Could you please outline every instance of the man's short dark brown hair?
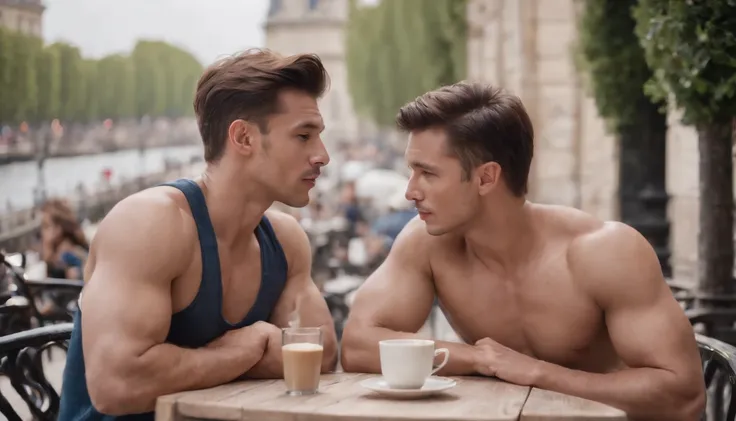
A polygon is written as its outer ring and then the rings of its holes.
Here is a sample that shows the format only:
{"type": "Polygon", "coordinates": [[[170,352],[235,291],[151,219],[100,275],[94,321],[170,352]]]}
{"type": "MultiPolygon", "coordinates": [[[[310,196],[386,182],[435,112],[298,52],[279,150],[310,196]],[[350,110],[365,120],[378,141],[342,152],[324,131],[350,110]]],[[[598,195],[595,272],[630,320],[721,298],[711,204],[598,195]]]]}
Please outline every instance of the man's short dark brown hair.
{"type": "Polygon", "coordinates": [[[237,118],[255,122],[264,133],[268,132],[267,117],[279,111],[278,94],[287,88],[304,92],[316,98],[323,96],[329,82],[329,77],[319,57],[313,54],[302,54],[285,57],[266,49],[249,49],[239,54],[220,60],[208,68],[199,79],[194,102],[194,108],[200,133],[205,147],[205,160],[210,163],[220,158],[223,152],[230,124],[237,118]]]}
{"type": "Polygon", "coordinates": [[[511,191],[519,197],[527,193],[528,176],[533,154],[533,129],[531,121],[520,99],[499,88],[477,83],[460,82],[424,94],[401,108],[396,118],[398,127],[407,132],[421,131],[433,128],[442,128],[446,133],[451,153],[459,159],[463,169],[463,181],[468,180],[473,169],[486,162],[495,161],[501,166],[504,177],[511,191]]]}

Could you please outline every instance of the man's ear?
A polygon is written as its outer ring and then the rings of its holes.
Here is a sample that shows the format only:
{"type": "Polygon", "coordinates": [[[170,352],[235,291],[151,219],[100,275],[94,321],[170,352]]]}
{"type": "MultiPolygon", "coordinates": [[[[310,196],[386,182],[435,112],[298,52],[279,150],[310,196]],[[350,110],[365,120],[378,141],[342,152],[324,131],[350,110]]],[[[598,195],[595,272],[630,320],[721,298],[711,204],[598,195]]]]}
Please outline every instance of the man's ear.
{"type": "Polygon", "coordinates": [[[257,127],[249,122],[242,119],[237,119],[232,122],[228,128],[228,141],[235,151],[244,156],[249,156],[253,154],[257,142],[256,139],[259,134],[257,127]]]}
{"type": "Polygon", "coordinates": [[[475,171],[479,192],[482,196],[494,191],[501,181],[501,175],[502,171],[501,167],[497,162],[491,161],[477,167],[475,171]]]}

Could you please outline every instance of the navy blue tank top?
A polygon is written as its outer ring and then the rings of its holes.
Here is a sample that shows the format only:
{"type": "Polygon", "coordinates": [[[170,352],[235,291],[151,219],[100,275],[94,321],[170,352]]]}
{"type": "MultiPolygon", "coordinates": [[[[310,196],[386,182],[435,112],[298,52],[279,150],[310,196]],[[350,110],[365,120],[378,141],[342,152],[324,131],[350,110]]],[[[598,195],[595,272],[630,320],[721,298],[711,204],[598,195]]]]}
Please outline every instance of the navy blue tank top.
{"type": "MultiPolygon", "coordinates": [[[[255,303],[243,320],[235,324],[227,322],[222,315],[222,296],[221,271],[216,237],[202,191],[195,182],[185,179],[163,184],[174,187],[183,192],[189,204],[196,226],[201,248],[202,278],[198,292],[193,301],[184,309],[172,315],[171,323],[166,342],[186,348],[200,348],[230,330],[250,325],[258,321],[268,321],[285,285],[287,276],[287,264],[286,257],[267,217],[263,216],[255,232],[259,244],[262,272],[261,284],[255,303]]],[[[82,347],[81,312],[80,308],[74,316],[74,327],[69,346],[63,380],[59,421],[154,421],[154,412],[114,417],[102,414],[92,406],[87,388],[82,347]]]]}

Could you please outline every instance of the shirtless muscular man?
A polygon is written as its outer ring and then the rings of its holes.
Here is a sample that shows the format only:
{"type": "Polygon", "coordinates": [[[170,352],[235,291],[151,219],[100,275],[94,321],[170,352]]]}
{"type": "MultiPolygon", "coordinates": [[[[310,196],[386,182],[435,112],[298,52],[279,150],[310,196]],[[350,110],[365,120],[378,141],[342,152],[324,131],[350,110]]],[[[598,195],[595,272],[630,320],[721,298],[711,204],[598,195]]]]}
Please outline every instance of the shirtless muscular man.
{"type": "Polygon", "coordinates": [[[438,346],[449,348],[451,357],[440,375],[491,375],[512,383],[547,389],[609,404],[625,411],[631,419],[696,421],[702,413],[705,397],[703,376],[693,330],[664,280],[654,251],[639,233],[623,223],[601,221],[573,208],[529,203],[526,199],[528,175],[533,153],[533,127],[520,99],[498,89],[477,84],[460,83],[425,94],[398,111],[397,125],[410,134],[405,156],[412,171],[405,198],[414,202],[420,214],[403,229],[386,260],[358,291],[343,337],[342,365],[346,371],[380,372],[378,340],[414,337],[429,315],[435,294],[451,325],[466,343],[438,342],[438,346]]]}
{"type": "Polygon", "coordinates": [[[316,102],[326,88],[327,74],[319,58],[312,55],[280,56],[268,51],[254,50],[221,60],[205,71],[198,83],[194,106],[204,146],[205,173],[195,180],[183,179],[136,193],[118,203],[102,221],[94,239],[85,273],[86,283],[69,348],[63,382],[60,421],[132,420],[153,421],[156,398],[165,394],[215,386],[241,377],[282,378],[281,327],[287,327],[298,301],[302,326],[321,326],[324,331],[323,371],[331,371],[337,362],[336,339],[331,316],[321,293],[311,279],[311,250],[307,236],[293,217],[267,210],[276,201],[301,208],[309,202],[309,191],[329,158],[319,133],[325,128],[316,102]]]}

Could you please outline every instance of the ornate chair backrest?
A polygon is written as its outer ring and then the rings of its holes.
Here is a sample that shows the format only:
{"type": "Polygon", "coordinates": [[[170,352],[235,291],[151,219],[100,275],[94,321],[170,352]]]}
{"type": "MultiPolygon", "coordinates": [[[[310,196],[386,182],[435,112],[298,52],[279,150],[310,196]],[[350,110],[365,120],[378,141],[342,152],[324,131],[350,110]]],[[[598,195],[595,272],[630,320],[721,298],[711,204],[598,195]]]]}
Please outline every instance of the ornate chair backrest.
{"type": "Polygon", "coordinates": [[[708,395],[706,411],[702,420],[713,421],[736,421],[736,396],[733,392],[733,384],[736,380],[736,348],[726,343],[704,335],[696,334],[697,341],[703,367],[704,377],[708,395]]]}
{"type": "MultiPolygon", "coordinates": [[[[26,404],[34,420],[43,421],[55,421],[58,415],[60,400],[59,394],[49,382],[44,373],[43,355],[53,347],[58,347],[66,351],[73,327],[72,322],[41,327],[0,337],[0,375],[8,377],[13,388],[26,404]]],[[[9,421],[23,421],[16,409],[12,407],[8,400],[0,392],[0,413],[9,421]]]]}

